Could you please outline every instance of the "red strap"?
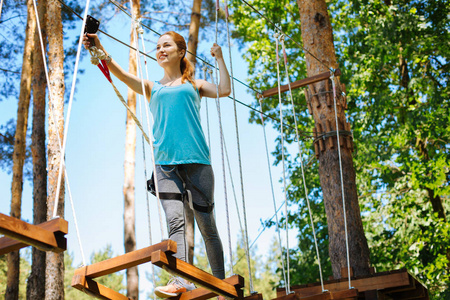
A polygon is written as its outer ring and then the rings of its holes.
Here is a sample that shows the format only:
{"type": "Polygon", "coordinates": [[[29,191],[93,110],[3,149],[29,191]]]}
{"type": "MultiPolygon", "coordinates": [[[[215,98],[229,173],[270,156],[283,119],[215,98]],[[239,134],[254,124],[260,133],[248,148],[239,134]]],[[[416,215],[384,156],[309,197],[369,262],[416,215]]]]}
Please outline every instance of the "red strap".
{"type": "Polygon", "coordinates": [[[102,62],[97,65],[109,82],[112,82],[110,74],[109,69],[105,60],[101,60],[101,61],[102,62]]]}

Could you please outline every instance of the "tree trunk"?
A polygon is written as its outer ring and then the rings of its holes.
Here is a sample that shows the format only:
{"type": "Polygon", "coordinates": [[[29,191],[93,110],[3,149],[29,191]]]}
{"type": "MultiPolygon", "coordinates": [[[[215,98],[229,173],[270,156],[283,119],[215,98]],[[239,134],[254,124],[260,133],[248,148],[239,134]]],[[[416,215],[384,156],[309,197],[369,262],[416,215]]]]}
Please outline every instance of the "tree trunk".
{"type": "MultiPolygon", "coordinates": [[[[26,137],[31,88],[32,55],[34,48],[34,35],[36,24],[36,18],[33,9],[32,0],[27,0],[27,22],[24,46],[23,60],[18,105],[16,129],[14,142],[13,165],[13,175],[11,187],[11,216],[20,219],[21,215],[21,202],[23,186],[23,167],[25,158],[26,146],[26,137]]],[[[20,260],[19,251],[15,251],[8,254],[8,262],[7,285],[5,293],[5,300],[18,299],[19,291],[20,260]]]]}
{"type": "MultiPolygon", "coordinates": [[[[37,29],[34,37],[35,49],[33,56],[33,69],[32,76],[33,98],[33,111],[32,142],[31,148],[33,164],[33,201],[34,205],[33,216],[34,224],[39,224],[46,221],[47,211],[47,184],[45,130],[45,95],[47,86],[38,31],[37,29]]],[[[31,273],[27,282],[27,300],[41,299],[45,299],[45,277],[41,274],[45,274],[46,266],[46,253],[33,247],[32,250],[32,260],[31,273]]],[[[45,27],[42,22],[46,17],[46,0],[40,0],[38,7],[39,19],[41,22],[41,31],[45,44],[46,38],[46,32],[45,27]]]]}
{"type": "MultiPolygon", "coordinates": [[[[48,37],[48,54],[50,85],[49,90],[50,97],[49,104],[48,131],[48,143],[47,147],[48,155],[48,163],[47,167],[48,175],[48,183],[47,187],[48,193],[47,203],[48,207],[47,214],[49,219],[53,217],[53,213],[55,201],[58,201],[58,206],[57,215],[64,218],[64,175],[62,179],[60,192],[58,196],[56,192],[58,181],[60,160],[63,159],[58,139],[63,143],[64,117],[64,75],[63,64],[64,60],[62,23],[60,2],[56,0],[47,0],[47,14],[46,25],[48,37]]],[[[46,270],[46,283],[45,300],[60,300],[64,299],[64,253],[58,253],[48,252],[46,256],[47,267],[46,270]]]]}
{"type": "MultiPolygon", "coordinates": [[[[341,278],[341,268],[347,268],[347,262],[340,174],[339,170],[338,145],[336,136],[332,136],[323,141],[318,142],[316,154],[319,158],[319,173],[323,194],[328,223],[329,241],[329,251],[334,278],[341,278]]],[[[329,70],[324,65],[337,69],[337,65],[333,41],[333,35],[325,0],[307,1],[297,0],[300,14],[302,36],[304,47],[323,63],[318,62],[315,58],[306,53],[307,73],[309,77],[329,70]]],[[[350,265],[353,269],[353,275],[358,276],[370,274],[369,263],[369,251],[362,224],[356,188],[355,173],[352,157],[352,142],[350,137],[341,134],[340,138],[346,211],[350,260],[350,265]]],[[[328,81],[323,81],[309,86],[310,94],[318,94],[309,98],[315,123],[315,130],[319,133],[327,133],[336,131],[336,124],[332,93],[323,93],[327,91],[332,92],[332,84],[328,81]]],[[[341,89],[338,78],[336,78],[338,121],[339,119],[339,130],[349,130],[349,125],[346,121],[344,107],[344,100],[341,95],[341,89]]]]}
{"type": "MultiPolygon", "coordinates": [[[[136,141],[136,126],[135,122],[127,110],[126,129],[125,154],[124,169],[124,184],[123,188],[124,200],[124,245],[126,253],[136,250],[135,219],[135,163],[136,141]]],[[[133,299],[137,300],[139,296],[139,276],[137,267],[133,267],[126,270],[127,280],[127,296],[133,299]]],[[[129,55],[129,73],[137,75],[137,66],[135,50],[130,50],[129,55]]],[[[128,105],[134,113],[136,110],[136,93],[128,88],[128,105]]],[[[136,18],[140,17],[140,0],[132,0],[132,6],[133,14],[136,18]]],[[[130,44],[133,45],[139,41],[135,41],[134,28],[132,23],[130,39],[130,44]]]]}
{"type": "MultiPolygon", "coordinates": [[[[193,5],[189,30],[189,37],[187,46],[188,52],[186,55],[187,58],[195,67],[196,63],[196,55],[198,43],[198,37],[200,24],[201,14],[201,8],[202,0],[194,0],[193,5]]],[[[188,251],[187,261],[193,265],[195,242],[195,223],[194,214],[192,210],[186,201],[184,206],[185,210],[185,220],[186,218],[185,228],[188,251]]]]}

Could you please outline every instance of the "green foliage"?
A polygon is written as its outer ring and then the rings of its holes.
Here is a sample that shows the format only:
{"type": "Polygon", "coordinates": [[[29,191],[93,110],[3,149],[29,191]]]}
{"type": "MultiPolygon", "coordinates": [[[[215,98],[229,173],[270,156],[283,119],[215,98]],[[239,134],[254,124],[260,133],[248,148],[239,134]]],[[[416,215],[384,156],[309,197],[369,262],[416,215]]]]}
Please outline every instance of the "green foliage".
{"type": "MultiPolygon", "coordinates": [[[[256,249],[254,248],[250,249],[250,263],[252,271],[253,291],[255,291],[262,294],[264,299],[272,299],[276,297],[276,293],[275,289],[279,283],[279,274],[277,274],[277,270],[281,263],[278,255],[279,253],[278,243],[275,240],[272,246],[271,251],[269,251],[270,255],[265,262],[262,257],[256,254],[256,249]]],[[[250,295],[249,273],[248,264],[245,252],[244,241],[241,234],[234,251],[233,249],[233,272],[244,277],[245,283],[244,296],[250,295]]],[[[225,264],[227,267],[227,262],[225,264]]]]}
{"type": "MultiPolygon", "coordinates": [[[[65,276],[64,280],[65,284],[65,300],[85,300],[92,299],[92,297],[87,295],[80,291],[71,287],[71,283],[74,272],[77,267],[73,267],[73,256],[66,251],[64,256],[65,264],[65,276]]],[[[101,278],[95,279],[98,283],[111,288],[120,293],[126,292],[126,287],[124,284],[124,276],[123,271],[119,273],[115,273],[100,277],[101,278]]],[[[105,248],[97,252],[94,252],[91,256],[91,263],[95,263],[109,259],[115,256],[112,250],[111,245],[107,245],[105,248]]]]}
{"type": "MultiPolygon", "coordinates": [[[[449,209],[450,150],[449,103],[449,72],[450,4],[449,0],[429,1],[333,1],[327,2],[335,36],[335,45],[339,63],[342,71],[341,82],[346,83],[349,100],[348,118],[353,128],[356,150],[354,160],[364,226],[371,251],[371,263],[380,271],[405,267],[428,287],[435,300],[448,296],[450,249],[446,213],[449,209]]],[[[245,42],[246,52],[244,56],[249,65],[249,84],[256,89],[263,90],[274,86],[276,77],[275,53],[272,26],[238,0],[233,2],[234,36],[245,42]]],[[[298,155],[291,153],[289,199],[293,205],[288,219],[290,224],[300,229],[298,252],[292,257],[301,264],[292,277],[294,283],[305,283],[317,280],[310,227],[301,186],[298,155]],[[311,276],[304,276],[307,271],[311,276]]],[[[255,0],[249,2],[270,19],[281,24],[282,30],[300,41],[299,9],[287,1],[273,1],[255,0]]],[[[325,274],[329,273],[327,246],[327,230],[317,173],[317,162],[313,162],[307,169],[307,183],[319,239],[319,245],[325,274]]],[[[287,48],[292,81],[306,77],[303,51],[287,39],[287,48]]],[[[302,96],[294,93],[300,130],[308,132],[312,130],[312,122],[307,114],[302,96]]],[[[275,118],[279,109],[276,99],[264,100],[263,110],[275,118]]],[[[303,160],[312,154],[311,141],[306,140],[302,142],[303,160]]],[[[294,130],[286,130],[288,143],[293,141],[294,130]]],[[[288,113],[287,124],[294,127],[292,113],[288,113]]],[[[281,149],[279,144],[274,154],[279,159],[281,149]]],[[[257,121],[257,115],[251,115],[250,121],[257,121]]],[[[275,121],[272,126],[279,128],[275,121]]]]}
{"type": "MultiPolygon", "coordinates": [[[[30,251],[27,249],[21,251],[20,263],[19,286],[19,299],[26,299],[26,281],[31,271],[31,267],[29,263],[30,251]]],[[[7,273],[7,255],[0,255],[0,278],[5,279],[0,281],[0,296],[4,296],[5,294],[7,282],[6,283],[7,273]]]]}

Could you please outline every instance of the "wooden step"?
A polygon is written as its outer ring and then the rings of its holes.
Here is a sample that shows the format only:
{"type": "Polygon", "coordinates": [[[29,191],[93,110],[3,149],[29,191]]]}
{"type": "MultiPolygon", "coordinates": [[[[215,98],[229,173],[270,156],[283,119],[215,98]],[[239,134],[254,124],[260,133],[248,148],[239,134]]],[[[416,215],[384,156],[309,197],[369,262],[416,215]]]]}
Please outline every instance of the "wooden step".
{"type": "Polygon", "coordinates": [[[33,225],[19,219],[5,215],[0,213],[0,234],[6,235],[0,239],[0,255],[15,251],[28,246],[32,246],[43,251],[52,251],[58,253],[65,251],[67,248],[67,241],[65,236],[68,232],[68,222],[61,218],[56,218],[38,225],[33,225]]]}
{"type": "Polygon", "coordinates": [[[152,254],[152,263],[164,269],[170,273],[175,274],[185,279],[194,283],[198,286],[205,288],[219,295],[230,298],[243,298],[243,293],[242,289],[244,285],[243,277],[237,275],[240,279],[238,285],[233,285],[210,274],[194,266],[161,251],[157,251],[152,254]]]}

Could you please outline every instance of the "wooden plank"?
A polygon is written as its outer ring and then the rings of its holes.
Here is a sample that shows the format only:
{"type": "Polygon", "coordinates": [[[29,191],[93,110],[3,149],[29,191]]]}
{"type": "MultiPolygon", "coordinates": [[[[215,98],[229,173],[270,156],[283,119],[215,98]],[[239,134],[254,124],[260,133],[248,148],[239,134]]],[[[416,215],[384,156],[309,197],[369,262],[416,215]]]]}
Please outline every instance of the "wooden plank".
{"type": "Polygon", "coordinates": [[[170,240],[166,240],[159,243],[145,248],[127,253],[123,255],[119,256],[100,262],[80,268],[75,271],[75,275],[80,275],[91,278],[95,278],[109,274],[145,263],[152,261],[152,253],[159,250],[163,253],[165,252],[172,253],[176,253],[177,246],[175,241],[170,240]]]}
{"type": "Polygon", "coordinates": [[[347,290],[346,290],[334,292],[331,293],[332,297],[331,299],[339,300],[340,299],[357,299],[359,294],[357,289],[349,289],[347,290]]]}
{"type": "MultiPolygon", "coordinates": [[[[292,90],[320,81],[330,78],[331,76],[330,72],[326,72],[313,76],[303,79],[291,83],[291,88],[292,90]]],[[[278,94],[278,87],[273,87],[275,88],[272,88],[262,92],[262,96],[265,98],[278,94]]],[[[285,92],[289,90],[289,86],[287,85],[281,85],[280,88],[281,92],[285,92]]],[[[340,69],[336,69],[334,73],[335,76],[339,76],[342,74],[341,73],[340,69]]]]}
{"type": "MultiPolygon", "coordinates": [[[[178,299],[179,300],[204,300],[209,299],[213,297],[218,296],[218,294],[208,289],[201,287],[200,287],[191,291],[180,294],[179,296],[170,298],[170,299],[174,300],[178,299]]],[[[230,277],[223,280],[224,281],[234,286],[236,286],[240,287],[244,285],[242,280],[243,278],[237,275],[234,275],[230,277]]],[[[243,298],[246,300],[263,300],[258,298],[254,298],[254,295],[251,296],[243,298]],[[248,298],[251,297],[253,298],[248,298]]]]}
{"type": "Polygon", "coordinates": [[[112,300],[110,299],[119,300],[132,300],[132,298],[127,297],[107,287],[102,285],[91,279],[81,275],[75,275],[72,280],[72,287],[73,287],[93,297],[106,300],[112,300]]]}
{"type": "Polygon", "coordinates": [[[19,219],[5,215],[0,213],[0,233],[6,236],[0,239],[0,255],[28,246],[33,246],[43,251],[51,251],[59,253],[65,251],[67,247],[67,242],[64,235],[68,233],[68,222],[60,218],[56,218],[47,222],[37,225],[30,224],[19,219]]]}
{"type": "MultiPolygon", "coordinates": [[[[40,224],[34,225],[44,229],[55,233],[56,232],[67,234],[68,232],[68,222],[60,218],[56,218],[49,221],[40,224]]],[[[13,251],[16,251],[22,248],[30,246],[30,245],[21,242],[15,239],[8,237],[2,237],[0,240],[0,255],[6,254],[13,251]]]]}
{"type": "MultiPolygon", "coordinates": [[[[362,292],[373,290],[379,290],[388,288],[401,287],[410,285],[410,276],[405,269],[402,271],[372,276],[361,278],[356,278],[351,281],[351,285],[361,293],[362,292]]],[[[300,297],[304,297],[321,293],[322,290],[320,284],[316,284],[311,286],[304,286],[292,287],[291,290],[299,294],[300,297]]],[[[324,284],[324,288],[332,292],[348,290],[348,280],[336,280],[338,281],[326,282],[324,284]]],[[[280,290],[276,293],[283,296],[284,290],[280,290]]]]}
{"type": "Polygon", "coordinates": [[[235,298],[242,297],[241,287],[232,285],[212,275],[170,255],[166,255],[163,251],[157,251],[152,254],[152,263],[172,273],[174,273],[200,286],[210,290],[220,295],[231,298],[235,298]]]}

